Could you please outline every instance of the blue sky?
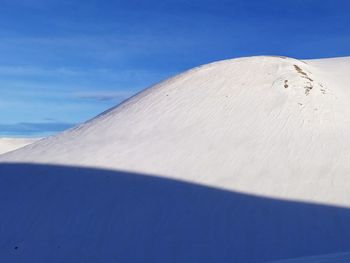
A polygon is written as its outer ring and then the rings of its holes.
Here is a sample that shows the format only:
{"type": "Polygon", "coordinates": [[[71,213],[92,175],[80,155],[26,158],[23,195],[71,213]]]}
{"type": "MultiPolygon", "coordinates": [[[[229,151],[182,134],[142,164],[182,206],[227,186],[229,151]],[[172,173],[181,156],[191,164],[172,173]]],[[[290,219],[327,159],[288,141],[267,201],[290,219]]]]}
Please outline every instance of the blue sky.
{"type": "Polygon", "coordinates": [[[123,100],[138,91],[165,78],[192,67],[217,60],[250,55],[282,55],[300,58],[314,58],[350,55],[350,2],[346,0],[231,0],[194,0],[190,1],[180,0],[121,1],[115,0],[0,0],[0,136],[41,136],[54,133],[90,118],[123,100]]]}

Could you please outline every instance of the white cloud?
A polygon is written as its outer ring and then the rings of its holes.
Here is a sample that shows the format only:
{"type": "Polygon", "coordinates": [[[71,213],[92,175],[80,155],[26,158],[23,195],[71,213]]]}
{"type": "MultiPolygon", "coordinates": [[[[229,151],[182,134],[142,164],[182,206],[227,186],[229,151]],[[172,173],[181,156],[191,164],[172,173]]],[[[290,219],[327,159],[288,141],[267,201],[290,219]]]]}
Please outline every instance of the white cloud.
{"type": "Polygon", "coordinates": [[[106,91],[108,92],[83,92],[75,93],[72,95],[76,98],[81,99],[93,100],[100,101],[119,101],[127,98],[133,95],[135,92],[128,91],[124,91],[110,92],[106,91]]]}

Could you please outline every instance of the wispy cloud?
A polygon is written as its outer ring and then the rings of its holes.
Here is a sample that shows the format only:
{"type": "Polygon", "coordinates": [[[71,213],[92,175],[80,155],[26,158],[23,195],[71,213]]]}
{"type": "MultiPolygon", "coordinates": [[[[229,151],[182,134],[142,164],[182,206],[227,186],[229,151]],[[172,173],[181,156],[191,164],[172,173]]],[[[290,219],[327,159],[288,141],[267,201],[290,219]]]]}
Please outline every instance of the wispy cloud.
{"type": "Polygon", "coordinates": [[[32,135],[37,135],[62,131],[70,128],[74,126],[75,125],[71,123],[59,122],[37,122],[39,123],[31,122],[20,122],[22,123],[8,124],[0,124],[0,134],[5,135],[19,135],[23,134],[32,135]]]}
{"type": "Polygon", "coordinates": [[[39,67],[17,66],[0,66],[0,75],[11,76],[64,76],[75,76],[84,74],[87,73],[83,71],[79,71],[67,68],[54,68],[52,69],[39,67]]]}
{"type": "Polygon", "coordinates": [[[3,3],[6,4],[10,6],[14,6],[17,8],[41,9],[44,9],[53,8],[59,5],[61,5],[68,6],[68,5],[70,1],[62,0],[2,0],[3,3]]]}
{"type": "MultiPolygon", "coordinates": [[[[94,68],[92,69],[72,67],[57,67],[27,66],[19,65],[21,66],[0,64],[0,76],[7,77],[7,80],[12,79],[20,83],[21,80],[30,78],[38,82],[43,81],[48,82],[52,80],[66,81],[68,83],[72,84],[73,81],[80,82],[85,82],[84,80],[100,82],[100,85],[108,81],[115,84],[119,83],[130,82],[134,85],[142,83],[144,85],[155,80],[159,80],[170,75],[177,73],[178,72],[164,72],[157,70],[133,69],[128,69],[102,68],[94,68]]],[[[27,87],[32,85],[32,83],[25,82],[27,87]]],[[[51,81],[49,84],[54,85],[51,81]]]]}
{"type": "Polygon", "coordinates": [[[135,92],[125,91],[122,91],[118,92],[82,92],[73,94],[74,97],[80,99],[90,100],[101,101],[119,101],[123,99],[125,99],[133,95],[134,93],[135,92]]]}
{"type": "MultiPolygon", "coordinates": [[[[27,37],[23,36],[0,36],[0,47],[3,53],[15,54],[16,57],[20,56],[25,63],[33,62],[33,58],[36,58],[37,63],[43,64],[52,61],[59,62],[73,58],[77,61],[86,61],[90,62],[81,66],[108,64],[121,68],[131,64],[133,68],[141,68],[145,66],[146,60],[149,64],[149,59],[158,60],[157,56],[163,56],[172,52],[178,53],[179,49],[186,51],[190,47],[194,47],[196,43],[177,33],[170,37],[166,34],[157,32],[151,35],[142,32],[138,33],[123,32],[123,34],[118,34],[92,35],[82,34],[71,36],[31,36],[27,37]],[[45,53],[44,58],[39,55],[45,53]]],[[[168,63],[168,69],[174,68],[174,64],[168,63]]],[[[161,67],[156,66],[159,71],[164,65],[161,67]]],[[[181,56],[176,58],[181,60],[181,56]]],[[[179,53],[183,54],[183,51],[179,53]]]]}

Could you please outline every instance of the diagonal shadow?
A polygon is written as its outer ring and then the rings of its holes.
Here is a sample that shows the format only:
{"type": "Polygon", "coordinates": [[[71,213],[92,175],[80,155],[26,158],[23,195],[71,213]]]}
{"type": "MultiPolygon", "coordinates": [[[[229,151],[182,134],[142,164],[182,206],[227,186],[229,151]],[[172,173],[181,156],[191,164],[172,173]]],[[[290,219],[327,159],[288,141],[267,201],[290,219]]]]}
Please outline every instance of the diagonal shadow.
{"type": "Polygon", "coordinates": [[[253,196],[162,178],[132,173],[86,168],[45,165],[15,164],[0,164],[0,262],[31,262],[35,263],[78,262],[153,262],[260,262],[322,254],[336,253],[350,250],[350,209],[343,208],[272,199],[253,196]]]}

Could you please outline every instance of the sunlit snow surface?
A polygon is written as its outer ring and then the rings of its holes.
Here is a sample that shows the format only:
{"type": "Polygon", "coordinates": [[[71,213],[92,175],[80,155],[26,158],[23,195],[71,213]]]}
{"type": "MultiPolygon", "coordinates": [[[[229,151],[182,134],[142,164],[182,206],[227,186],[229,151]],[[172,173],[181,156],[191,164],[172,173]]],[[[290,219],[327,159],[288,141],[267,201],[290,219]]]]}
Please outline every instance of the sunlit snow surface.
{"type": "Polygon", "coordinates": [[[1,154],[15,150],[30,144],[38,140],[39,139],[27,138],[0,138],[0,154],[1,154]]]}
{"type": "Polygon", "coordinates": [[[262,262],[350,251],[350,179],[350,136],[350,58],[311,60],[302,61],[283,57],[252,57],[217,62],[196,68],[162,82],[138,94],[116,107],[75,128],[20,149],[0,156],[0,184],[2,196],[0,226],[0,261],[35,262],[136,262],[262,262]]]}
{"type": "Polygon", "coordinates": [[[274,197],[342,205],[350,205],[350,182],[347,178],[350,171],[350,103],[350,58],[303,61],[281,57],[252,57],[217,62],[199,67],[169,79],[142,92],[115,108],[74,129],[54,137],[48,138],[19,151],[0,157],[0,161],[45,163],[96,167],[150,174],[242,192],[274,197]]]}

